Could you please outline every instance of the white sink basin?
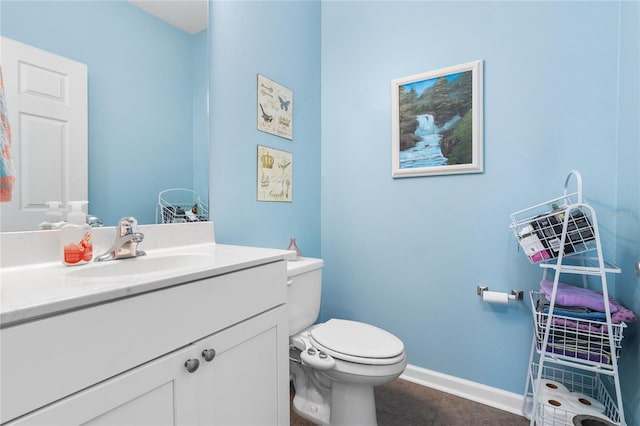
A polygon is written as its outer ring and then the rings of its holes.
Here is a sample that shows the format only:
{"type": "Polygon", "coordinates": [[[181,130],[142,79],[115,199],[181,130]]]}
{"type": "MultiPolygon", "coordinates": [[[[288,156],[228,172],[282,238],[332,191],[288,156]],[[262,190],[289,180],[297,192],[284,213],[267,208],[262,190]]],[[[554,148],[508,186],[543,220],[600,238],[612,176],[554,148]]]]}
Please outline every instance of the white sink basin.
{"type": "Polygon", "coordinates": [[[80,266],[68,272],[68,277],[73,278],[89,278],[93,279],[108,278],[135,275],[161,273],[170,273],[173,271],[180,271],[206,268],[213,264],[214,257],[207,254],[173,254],[175,255],[157,256],[150,255],[127,259],[104,261],[106,262],[97,262],[88,266],[80,266]]]}

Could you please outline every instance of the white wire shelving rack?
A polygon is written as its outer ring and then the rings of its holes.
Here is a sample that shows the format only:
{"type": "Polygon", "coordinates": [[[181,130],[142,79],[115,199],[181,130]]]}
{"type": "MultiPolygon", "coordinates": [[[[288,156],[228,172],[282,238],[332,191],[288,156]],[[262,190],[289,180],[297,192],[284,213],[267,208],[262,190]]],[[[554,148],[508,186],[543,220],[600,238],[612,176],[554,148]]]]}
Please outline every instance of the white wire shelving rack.
{"type": "Polygon", "coordinates": [[[532,264],[538,264],[543,270],[542,279],[554,283],[546,312],[538,310],[537,305],[545,296],[537,292],[530,292],[534,329],[522,410],[532,425],[573,426],[573,419],[587,412],[618,426],[626,426],[622,401],[617,360],[622,346],[624,323],[613,324],[610,303],[604,303],[606,322],[600,322],[566,317],[554,313],[561,274],[581,275],[583,288],[588,288],[587,277],[594,281],[599,280],[604,301],[609,301],[607,274],[621,272],[620,268],[606,261],[603,256],[596,212],[582,197],[582,176],[573,169],[566,178],[562,196],[513,213],[510,226],[521,247],[532,264]],[[582,403],[564,399],[566,393],[560,394],[546,386],[556,386],[557,382],[565,387],[566,392],[583,396],[582,403]],[[568,188],[572,178],[576,179],[577,191],[569,193],[568,188]]]}
{"type": "Polygon", "coordinates": [[[207,221],[209,216],[208,206],[195,191],[183,188],[170,188],[160,192],[158,196],[158,202],[156,206],[156,223],[179,223],[207,221]]]}

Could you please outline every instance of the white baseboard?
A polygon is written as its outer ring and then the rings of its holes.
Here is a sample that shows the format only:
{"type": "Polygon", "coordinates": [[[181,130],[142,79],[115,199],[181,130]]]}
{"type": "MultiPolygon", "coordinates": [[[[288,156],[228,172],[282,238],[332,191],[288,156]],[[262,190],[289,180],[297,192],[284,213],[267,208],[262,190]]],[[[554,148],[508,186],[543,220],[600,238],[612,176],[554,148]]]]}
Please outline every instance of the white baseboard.
{"type": "Polygon", "coordinates": [[[522,411],[523,395],[517,394],[474,382],[419,367],[409,364],[400,378],[415,383],[493,407],[508,412],[518,415],[523,416],[522,411]]]}

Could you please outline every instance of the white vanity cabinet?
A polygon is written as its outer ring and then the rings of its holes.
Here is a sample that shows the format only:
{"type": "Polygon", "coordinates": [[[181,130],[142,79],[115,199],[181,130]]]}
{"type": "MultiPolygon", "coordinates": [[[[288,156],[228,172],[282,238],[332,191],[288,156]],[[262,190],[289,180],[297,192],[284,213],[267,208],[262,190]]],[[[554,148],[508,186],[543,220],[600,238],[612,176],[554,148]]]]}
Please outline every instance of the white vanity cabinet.
{"type": "Polygon", "coordinates": [[[113,378],[39,409],[7,424],[16,425],[168,425],[172,424],[183,425],[195,424],[196,402],[195,378],[184,370],[184,361],[195,355],[193,346],[189,346],[121,374],[113,378]]]}
{"type": "Polygon", "coordinates": [[[289,425],[288,322],[286,307],[286,268],[283,260],[84,308],[0,329],[2,374],[1,378],[2,424],[74,424],[142,425],[159,424],[200,425],[289,425]]]}
{"type": "Polygon", "coordinates": [[[197,408],[196,425],[268,425],[289,424],[288,325],[286,308],[280,307],[195,343],[196,351],[200,356],[200,368],[193,375],[197,377],[197,408]],[[209,362],[204,360],[206,350],[215,350],[215,357],[209,362]],[[281,383],[283,371],[286,376],[285,383],[281,383]]]}

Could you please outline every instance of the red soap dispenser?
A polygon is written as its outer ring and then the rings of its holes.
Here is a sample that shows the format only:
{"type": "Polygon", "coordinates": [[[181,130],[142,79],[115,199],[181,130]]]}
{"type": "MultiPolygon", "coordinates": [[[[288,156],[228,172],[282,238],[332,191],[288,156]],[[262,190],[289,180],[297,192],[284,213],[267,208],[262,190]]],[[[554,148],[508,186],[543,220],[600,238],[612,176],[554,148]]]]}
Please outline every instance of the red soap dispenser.
{"type": "Polygon", "coordinates": [[[91,227],[86,222],[86,215],[82,210],[82,206],[87,201],[68,202],[72,210],[67,215],[67,224],[61,228],[62,260],[64,264],[69,266],[90,263],[93,259],[93,253],[91,227]]]}

